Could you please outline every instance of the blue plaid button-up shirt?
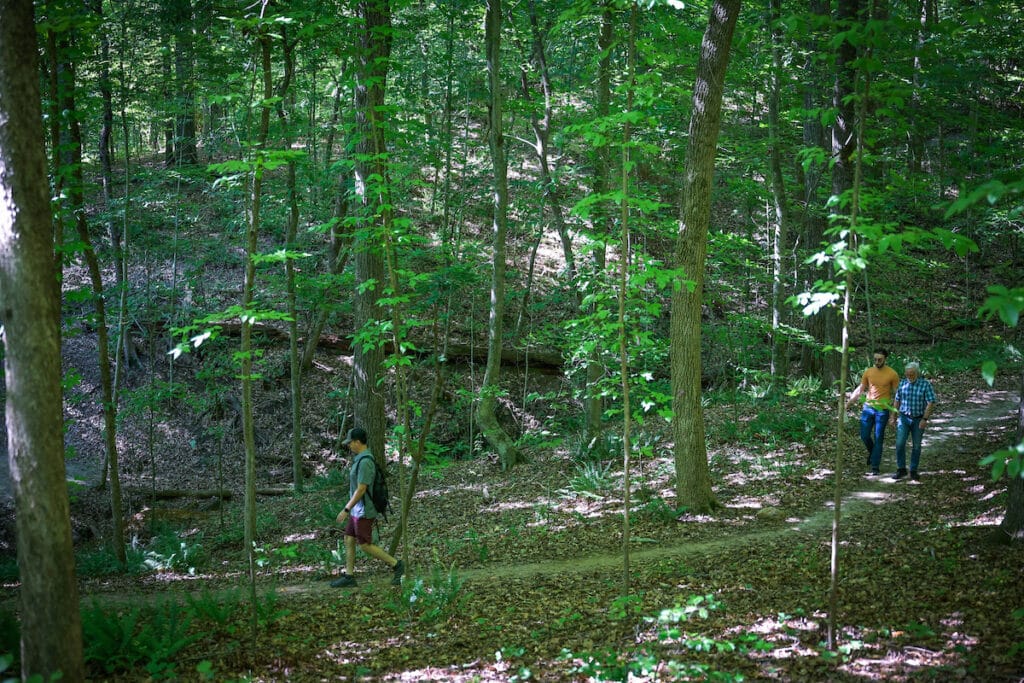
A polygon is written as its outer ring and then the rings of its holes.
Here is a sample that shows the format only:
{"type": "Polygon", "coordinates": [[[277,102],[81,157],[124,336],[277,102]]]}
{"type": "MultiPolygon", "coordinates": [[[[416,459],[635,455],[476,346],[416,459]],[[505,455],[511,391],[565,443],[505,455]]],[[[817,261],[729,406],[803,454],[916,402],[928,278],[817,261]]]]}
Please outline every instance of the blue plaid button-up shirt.
{"type": "Polygon", "coordinates": [[[935,402],[936,398],[932,385],[928,380],[919,377],[913,383],[907,379],[902,379],[898,387],[894,400],[899,403],[899,413],[914,418],[922,416],[928,404],[935,402]]]}

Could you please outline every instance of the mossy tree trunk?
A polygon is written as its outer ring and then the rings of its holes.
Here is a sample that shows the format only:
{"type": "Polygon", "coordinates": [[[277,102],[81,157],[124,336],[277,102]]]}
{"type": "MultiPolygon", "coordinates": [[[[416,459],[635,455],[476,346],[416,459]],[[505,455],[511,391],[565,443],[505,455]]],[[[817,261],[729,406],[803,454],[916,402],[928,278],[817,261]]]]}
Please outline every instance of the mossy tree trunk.
{"type": "Polygon", "coordinates": [[[500,379],[505,290],[507,217],[508,205],[507,161],[502,123],[503,94],[500,70],[501,28],[501,0],[487,0],[485,31],[486,56],[490,91],[489,139],[494,175],[494,207],[492,225],[492,263],[488,336],[488,357],[476,415],[482,434],[497,453],[503,470],[507,470],[522,460],[522,455],[512,439],[501,426],[497,418],[498,399],[501,394],[500,379]]]}
{"type": "Polygon", "coordinates": [[[675,249],[675,263],[683,268],[688,283],[680,283],[673,292],[671,314],[671,372],[675,469],[677,480],[677,503],[695,511],[706,511],[718,506],[712,491],[707,458],[701,390],[701,318],[704,272],[710,219],[712,178],[721,116],[723,87],[740,0],[716,0],[712,7],[708,26],[703,38],[697,69],[684,174],[683,205],[675,249]]]}
{"type": "Polygon", "coordinates": [[[53,238],[42,121],[35,26],[32,0],[0,0],[0,149],[0,325],[3,329],[6,418],[9,466],[14,497],[20,584],[21,678],[47,680],[59,673],[65,681],[85,680],[78,588],[75,576],[69,505],[64,466],[60,328],[61,306],[53,252],[53,238]]]}
{"type": "Polygon", "coordinates": [[[359,13],[362,20],[355,91],[356,123],[355,189],[361,220],[354,239],[354,261],[357,291],[355,295],[355,333],[366,336],[355,344],[353,412],[356,424],[367,430],[370,448],[377,458],[383,458],[386,427],[384,391],[381,381],[386,342],[372,328],[387,317],[387,311],[378,304],[385,280],[384,261],[379,234],[383,201],[388,201],[386,189],[387,168],[386,160],[379,150],[386,150],[385,126],[382,120],[391,48],[391,10],[389,0],[360,0],[359,13]]]}

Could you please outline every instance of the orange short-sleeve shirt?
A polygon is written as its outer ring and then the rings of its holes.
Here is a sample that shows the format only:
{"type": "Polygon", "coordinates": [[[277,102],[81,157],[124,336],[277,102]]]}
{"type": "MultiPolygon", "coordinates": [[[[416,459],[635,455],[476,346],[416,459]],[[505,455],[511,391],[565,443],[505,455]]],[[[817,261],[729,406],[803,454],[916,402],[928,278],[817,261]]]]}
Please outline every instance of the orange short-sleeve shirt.
{"type": "Polygon", "coordinates": [[[873,366],[863,372],[860,384],[867,389],[867,401],[887,400],[891,401],[899,384],[899,375],[888,365],[880,369],[873,366]]]}

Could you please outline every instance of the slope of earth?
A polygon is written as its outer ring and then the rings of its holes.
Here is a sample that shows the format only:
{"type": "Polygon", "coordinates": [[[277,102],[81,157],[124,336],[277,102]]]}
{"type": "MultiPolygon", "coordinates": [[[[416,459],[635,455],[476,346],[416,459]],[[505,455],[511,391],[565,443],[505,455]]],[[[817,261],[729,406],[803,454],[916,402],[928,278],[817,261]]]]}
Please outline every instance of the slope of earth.
{"type": "MultiPolygon", "coordinates": [[[[703,679],[727,672],[720,680],[1020,680],[1024,623],[1013,614],[1024,605],[1021,571],[1024,549],[988,543],[1005,503],[1005,483],[993,483],[977,460],[1006,443],[1019,397],[1006,390],[985,390],[972,376],[941,381],[942,411],[926,438],[920,483],[864,477],[862,450],[851,419],[844,437],[838,598],[834,618],[837,652],[827,651],[834,471],[832,447],[759,451],[731,445],[712,450],[712,465],[722,509],[708,516],[671,510],[671,460],[662,453],[642,464],[648,491],[632,514],[629,590],[624,587],[620,472],[610,464],[598,486],[582,487],[568,453],[537,450],[526,468],[503,474],[486,458],[427,469],[412,511],[404,554],[411,568],[401,589],[391,587],[384,567],[360,556],[358,589],[329,588],[339,536],[330,523],[341,499],[336,488],[320,487],[293,498],[260,500],[262,627],[250,643],[241,586],[246,582],[234,507],[191,521],[181,538],[210,559],[190,570],[84,580],[84,603],[127,613],[141,605],[205,604],[193,626],[203,639],[178,653],[175,674],[187,680],[213,668],[216,680],[625,680],[703,679]]],[[[94,667],[105,680],[136,680],[140,671],[94,667]]],[[[892,433],[887,436],[886,466],[893,466],[892,433]]],[[[383,531],[386,546],[394,533],[394,519],[383,531]]],[[[750,420],[749,407],[734,414],[750,420]]]]}

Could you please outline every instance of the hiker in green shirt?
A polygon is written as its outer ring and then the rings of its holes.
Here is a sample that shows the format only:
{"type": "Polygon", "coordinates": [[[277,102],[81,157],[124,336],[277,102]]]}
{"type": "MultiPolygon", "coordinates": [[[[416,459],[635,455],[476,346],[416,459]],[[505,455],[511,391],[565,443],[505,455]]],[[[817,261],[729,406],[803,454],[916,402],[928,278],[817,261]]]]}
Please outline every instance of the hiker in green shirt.
{"type": "Polygon", "coordinates": [[[372,532],[377,513],[368,490],[374,481],[376,466],[374,458],[367,445],[368,435],[362,427],[355,427],[349,430],[343,443],[354,455],[349,475],[349,500],[337,517],[337,522],[344,525],[344,538],[346,554],[346,572],[330,583],[331,587],[348,587],[357,585],[354,573],[356,543],[368,555],[384,562],[393,569],[393,585],[400,585],[404,569],[404,563],[387,553],[384,549],[373,543],[372,532]]]}

